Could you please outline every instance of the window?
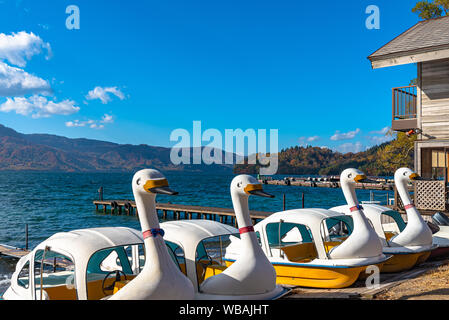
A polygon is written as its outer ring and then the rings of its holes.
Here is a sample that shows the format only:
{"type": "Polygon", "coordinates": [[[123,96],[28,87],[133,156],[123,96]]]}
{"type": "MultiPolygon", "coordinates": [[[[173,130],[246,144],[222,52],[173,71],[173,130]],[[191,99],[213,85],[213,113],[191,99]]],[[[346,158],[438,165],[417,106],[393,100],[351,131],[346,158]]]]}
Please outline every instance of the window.
{"type": "Polygon", "coordinates": [[[353,221],[351,216],[342,216],[330,218],[323,220],[322,225],[322,232],[324,241],[328,241],[343,240],[351,234],[353,230],[353,221]]]}
{"type": "Polygon", "coordinates": [[[278,222],[276,223],[270,223],[266,225],[266,230],[267,238],[271,253],[272,256],[278,256],[292,262],[307,262],[317,258],[317,252],[310,229],[306,225],[292,223],[278,222]]]}
{"type": "Polygon", "coordinates": [[[28,289],[29,287],[29,269],[30,263],[28,260],[25,265],[24,265],[19,273],[17,280],[17,284],[21,287],[28,289]]]}
{"type": "Polygon", "coordinates": [[[312,234],[309,229],[305,226],[300,224],[288,223],[282,223],[278,222],[276,223],[270,223],[266,225],[266,229],[267,239],[270,247],[278,247],[280,246],[298,243],[308,243],[313,242],[312,234]]]}
{"type": "Polygon", "coordinates": [[[187,270],[184,251],[182,247],[179,245],[175,243],[169,241],[165,241],[169,253],[175,263],[185,275],[187,274],[187,270]]]}
{"type": "Polygon", "coordinates": [[[125,246],[125,251],[128,257],[129,264],[131,265],[131,268],[134,274],[139,274],[143,268],[145,261],[145,255],[144,244],[140,244],[136,245],[133,245],[125,246]]]}
{"type": "Polygon", "coordinates": [[[132,255],[132,249],[133,245],[127,246],[119,246],[100,250],[94,253],[90,258],[87,267],[86,281],[88,300],[97,300],[102,298],[107,295],[112,294],[114,285],[115,277],[114,271],[119,271],[120,281],[131,280],[135,275],[131,266],[134,257],[132,255]],[[131,260],[128,254],[131,254],[131,260]]]}
{"type": "Polygon", "coordinates": [[[447,164],[448,159],[447,154],[444,150],[432,150],[432,178],[438,180],[444,180],[446,176],[447,164]]]}
{"type": "Polygon", "coordinates": [[[200,242],[197,247],[196,252],[196,267],[197,271],[198,285],[202,283],[205,279],[209,277],[220,273],[227,268],[226,262],[224,261],[224,257],[226,253],[226,249],[231,243],[231,236],[237,237],[241,236],[238,234],[233,235],[227,235],[217,236],[205,239],[200,242]]]}
{"type": "Polygon", "coordinates": [[[337,217],[328,218],[322,221],[321,226],[321,235],[325,249],[326,253],[328,253],[334,248],[338,246],[344,242],[351,234],[353,230],[353,221],[351,216],[339,216],[337,217]]]}
{"type": "Polygon", "coordinates": [[[77,298],[75,276],[75,266],[71,258],[63,254],[50,250],[39,250],[35,252],[34,263],[34,274],[36,298],[40,299],[42,290],[42,297],[46,293],[51,300],[76,300],[77,298]]]}

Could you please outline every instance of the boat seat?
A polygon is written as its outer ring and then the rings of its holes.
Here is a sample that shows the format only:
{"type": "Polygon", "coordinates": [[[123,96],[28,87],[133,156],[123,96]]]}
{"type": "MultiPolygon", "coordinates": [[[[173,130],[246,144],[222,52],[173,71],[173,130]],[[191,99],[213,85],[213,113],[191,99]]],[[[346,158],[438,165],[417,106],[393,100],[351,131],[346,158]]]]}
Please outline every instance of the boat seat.
{"type": "Polygon", "coordinates": [[[314,243],[310,242],[311,243],[302,243],[291,245],[282,246],[281,249],[284,253],[289,261],[293,262],[297,262],[304,261],[304,262],[313,260],[314,259],[318,257],[317,252],[314,243]]]}

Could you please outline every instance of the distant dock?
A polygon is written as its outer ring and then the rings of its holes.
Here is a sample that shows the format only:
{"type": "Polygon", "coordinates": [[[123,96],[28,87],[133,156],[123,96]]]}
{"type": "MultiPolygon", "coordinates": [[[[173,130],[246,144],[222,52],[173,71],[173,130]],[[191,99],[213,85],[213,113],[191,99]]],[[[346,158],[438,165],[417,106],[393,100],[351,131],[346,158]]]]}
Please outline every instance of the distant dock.
{"type": "MultiPolygon", "coordinates": [[[[259,182],[265,184],[273,185],[294,186],[308,187],[319,188],[341,188],[340,184],[339,179],[331,177],[313,178],[297,178],[289,177],[282,179],[273,179],[270,177],[259,177],[259,182]]],[[[394,190],[394,181],[387,179],[374,179],[378,182],[374,183],[356,183],[356,189],[374,190],[378,190],[387,191],[394,190]]]]}
{"type": "MultiPolygon", "coordinates": [[[[166,221],[168,217],[174,220],[188,219],[186,220],[199,219],[205,219],[219,221],[219,222],[232,225],[237,226],[234,210],[229,208],[209,207],[164,203],[156,203],[156,209],[161,217],[166,221]]],[[[92,202],[96,206],[96,211],[99,212],[123,215],[138,215],[135,201],[129,200],[96,200],[92,202]]],[[[249,213],[254,225],[258,221],[266,218],[273,212],[255,211],[253,210],[249,213]]]]}

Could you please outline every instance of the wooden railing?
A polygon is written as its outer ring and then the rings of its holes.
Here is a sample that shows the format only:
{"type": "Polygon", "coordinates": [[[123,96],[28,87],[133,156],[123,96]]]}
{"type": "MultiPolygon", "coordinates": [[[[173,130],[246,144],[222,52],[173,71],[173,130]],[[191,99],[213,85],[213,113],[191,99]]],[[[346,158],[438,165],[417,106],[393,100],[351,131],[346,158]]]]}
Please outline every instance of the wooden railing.
{"type": "Polygon", "coordinates": [[[413,119],[417,117],[417,86],[407,86],[403,87],[393,88],[393,120],[402,120],[413,119]]]}
{"type": "Polygon", "coordinates": [[[392,129],[395,131],[401,131],[405,132],[418,127],[417,116],[417,86],[407,86],[405,87],[392,88],[393,93],[392,96],[393,103],[392,106],[393,111],[392,120],[392,129]]]}

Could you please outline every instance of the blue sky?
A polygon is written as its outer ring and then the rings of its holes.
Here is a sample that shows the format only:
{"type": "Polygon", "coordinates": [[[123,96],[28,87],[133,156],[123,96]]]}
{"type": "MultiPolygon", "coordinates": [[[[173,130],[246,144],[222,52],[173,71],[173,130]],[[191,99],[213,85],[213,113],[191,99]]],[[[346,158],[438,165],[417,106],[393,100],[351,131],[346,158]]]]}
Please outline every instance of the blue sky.
{"type": "Polygon", "coordinates": [[[416,65],[372,70],[367,56],[418,21],[418,17],[410,11],[415,2],[410,0],[342,1],[311,2],[292,0],[210,1],[206,0],[126,1],[0,0],[0,70],[9,76],[28,80],[29,88],[20,83],[20,89],[2,89],[0,80],[0,123],[25,133],[50,133],[74,138],[83,137],[123,143],[173,146],[168,137],[174,129],[181,128],[192,131],[192,121],[201,121],[203,129],[215,128],[224,133],[224,129],[279,129],[279,148],[303,144],[328,147],[342,151],[358,151],[384,140],[382,129],[391,125],[391,88],[406,85],[416,76],[416,65]],[[368,30],[365,26],[367,5],[377,5],[380,9],[380,30],[368,30]],[[66,7],[75,4],[80,8],[80,30],[66,29],[66,7]]]}

